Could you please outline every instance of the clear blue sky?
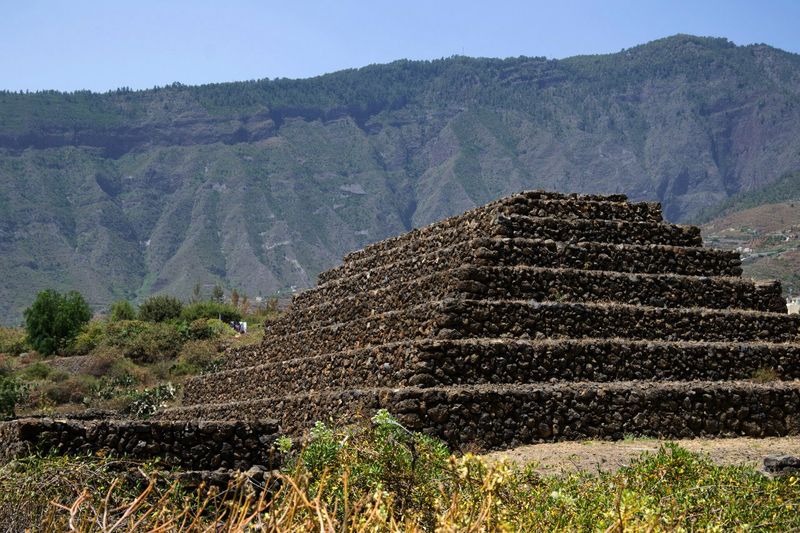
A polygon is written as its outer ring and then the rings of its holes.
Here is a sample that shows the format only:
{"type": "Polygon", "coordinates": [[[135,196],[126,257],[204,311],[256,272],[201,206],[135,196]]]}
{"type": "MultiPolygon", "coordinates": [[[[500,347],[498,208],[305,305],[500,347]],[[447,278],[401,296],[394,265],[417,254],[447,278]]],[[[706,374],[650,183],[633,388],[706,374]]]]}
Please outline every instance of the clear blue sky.
{"type": "Polygon", "coordinates": [[[654,1],[558,1],[347,0],[221,1],[119,0],[0,0],[0,89],[44,89],[105,91],[123,86],[146,88],[178,81],[187,84],[283,77],[307,77],[342,69],[403,58],[430,59],[459,55],[498,57],[529,55],[559,58],[580,54],[607,53],[678,33],[725,37],[738,44],[764,43],[796,53],[800,51],[800,0],[654,1]]]}

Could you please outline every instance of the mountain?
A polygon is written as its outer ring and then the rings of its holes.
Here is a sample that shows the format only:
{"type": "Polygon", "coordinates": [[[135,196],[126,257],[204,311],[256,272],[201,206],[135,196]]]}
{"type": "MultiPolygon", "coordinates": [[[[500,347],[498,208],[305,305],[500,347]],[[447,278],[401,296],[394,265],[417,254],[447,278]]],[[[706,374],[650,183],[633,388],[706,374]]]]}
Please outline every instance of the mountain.
{"type": "Polygon", "coordinates": [[[756,279],[781,279],[785,294],[800,295],[800,172],[789,174],[755,192],[737,194],[715,207],[702,212],[698,220],[703,222],[702,229],[705,243],[709,246],[740,251],[744,275],[756,279]]]}
{"type": "Polygon", "coordinates": [[[118,298],[139,299],[158,291],[188,296],[197,282],[206,287],[219,281],[255,297],[312,285],[318,272],[337,263],[345,252],[523,189],[540,188],[591,193],[625,192],[633,199],[661,200],[668,219],[683,222],[734,196],[758,190],[800,168],[800,57],[765,45],[737,46],[727,40],[678,35],[612,54],[554,60],[526,57],[499,59],[456,57],[433,61],[400,61],[300,80],[279,79],[195,86],[174,85],[145,91],[0,93],[0,305],[3,322],[16,323],[39,289],[79,289],[97,310],[118,298]]]}

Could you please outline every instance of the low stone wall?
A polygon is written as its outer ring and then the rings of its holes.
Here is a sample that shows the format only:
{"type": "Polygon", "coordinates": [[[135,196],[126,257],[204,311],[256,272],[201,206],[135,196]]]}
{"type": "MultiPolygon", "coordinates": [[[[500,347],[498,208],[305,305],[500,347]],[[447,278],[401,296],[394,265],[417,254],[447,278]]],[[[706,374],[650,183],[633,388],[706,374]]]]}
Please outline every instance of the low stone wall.
{"type": "MultiPolygon", "coordinates": [[[[466,264],[475,264],[481,266],[521,265],[545,267],[644,273],[667,273],[704,276],[738,276],[742,274],[740,256],[735,252],[696,247],[677,247],[662,245],[630,245],[582,242],[573,244],[537,239],[501,239],[480,238],[460,242],[450,247],[438,249],[397,250],[392,249],[376,254],[356,263],[348,263],[319,274],[320,290],[337,283],[348,283],[362,289],[379,287],[383,280],[390,281],[413,273],[424,275],[466,264]]],[[[294,301],[300,301],[316,291],[312,289],[298,295],[294,301]]]]}
{"type": "Polygon", "coordinates": [[[391,342],[434,336],[439,328],[438,324],[446,318],[442,302],[430,302],[425,304],[372,317],[361,318],[344,323],[337,323],[326,326],[308,328],[282,336],[266,337],[256,351],[240,353],[237,360],[226,356],[225,363],[226,369],[257,365],[265,362],[291,359],[316,354],[330,353],[391,342]]]}
{"type": "Polygon", "coordinates": [[[450,270],[419,277],[410,276],[408,281],[387,284],[380,290],[351,291],[347,286],[332,287],[317,298],[304,300],[302,305],[297,301],[288,312],[277,319],[265,325],[265,337],[277,337],[300,331],[304,329],[346,322],[373,315],[415,306],[426,302],[459,297],[464,291],[460,288],[463,283],[458,270],[450,270]]]}
{"type": "Polygon", "coordinates": [[[250,417],[271,413],[281,417],[282,428],[289,434],[302,435],[316,420],[326,420],[330,417],[347,422],[370,416],[379,408],[388,408],[407,428],[438,436],[457,449],[490,450],[536,442],[585,439],[621,439],[629,434],[668,438],[686,438],[706,436],[739,436],[762,437],[800,434],[800,384],[789,382],[758,384],[735,382],[700,382],[656,383],[617,382],[608,384],[584,383],[522,385],[350,390],[261,399],[253,401],[179,408],[164,412],[163,418],[250,417]]]}
{"type": "Polygon", "coordinates": [[[510,238],[550,239],[560,242],[603,242],[619,244],[633,244],[644,245],[655,244],[690,247],[702,247],[700,227],[658,223],[599,220],[544,218],[517,215],[501,216],[492,221],[501,229],[492,235],[510,238]]]}
{"type": "Polygon", "coordinates": [[[22,419],[0,423],[0,442],[4,445],[0,452],[0,463],[35,452],[80,455],[92,454],[104,450],[136,459],[147,460],[159,458],[164,466],[195,470],[223,468],[246,469],[253,465],[276,467],[280,464],[280,458],[273,444],[279,433],[277,422],[265,420],[261,417],[251,417],[251,422],[240,421],[240,417],[226,417],[236,421],[183,421],[155,420],[142,421],[124,420],[82,420],[39,418],[22,419]]]}
{"type": "Polygon", "coordinates": [[[796,341],[800,332],[800,315],[793,315],[755,312],[680,308],[658,308],[620,304],[560,303],[544,302],[455,300],[446,302],[444,312],[448,317],[430,328],[438,337],[521,337],[616,338],[666,340],[755,341],[779,342],[796,341]]]}
{"type": "Polygon", "coordinates": [[[465,281],[470,280],[477,283],[463,283],[458,288],[471,299],[531,299],[541,301],[584,302],[612,302],[659,307],[703,307],[713,309],[745,309],[786,314],[786,307],[779,282],[756,283],[738,278],[719,278],[680,276],[668,274],[630,274],[610,272],[522,267],[465,267],[459,270],[458,277],[465,281]]]}
{"type": "Polygon", "coordinates": [[[364,269],[371,257],[392,257],[396,258],[427,253],[431,250],[450,247],[462,242],[480,238],[515,238],[553,240],[559,242],[589,242],[648,245],[652,244],[687,247],[702,247],[702,241],[699,228],[660,223],[538,217],[484,213],[468,224],[458,224],[445,221],[433,231],[408,233],[399,238],[384,240],[345,257],[345,263],[364,269]]]}
{"type": "Polygon", "coordinates": [[[514,384],[559,381],[593,381],[597,382],[647,380],[674,381],[697,379],[712,380],[751,379],[759,370],[768,370],[781,380],[800,379],[800,346],[768,343],[734,343],[607,340],[557,340],[469,339],[446,341],[412,341],[278,362],[195,377],[187,381],[184,388],[183,405],[223,403],[261,397],[272,397],[333,389],[504,383],[514,384]]]}
{"type": "Polygon", "coordinates": [[[628,203],[625,195],[566,195],[543,191],[526,191],[521,193],[502,198],[466,212],[392,238],[368,245],[364,249],[352,252],[343,258],[346,263],[371,254],[378,250],[403,244],[407,242],[428,238],[443,230],[460,226],[465,227],[484,223],[503,213],[514,213],[530,215],[572,218],[578,216],[582,218],[607,218],[661,222],[660,203],[628,203]]]}
{"type": "Polygon", "coordinates": [[[667,274],[641,274],[532,267],[497,267],[461,266],[454,269],[419,277],[410,276],[410,281],[385,282],[380,290],[356,290],[348,284],[335,284],[322,290],[318,298],[308,298],[297,304],[285,315],[268,325],[267,335],[283,335],[306,328],[317,327],[396,310],[430,301],[451,298],[486,299],[530,299],[539,301],[582,302],[613,302],[661,307],[704,307],[714,309],[746,309],[786,314],[786,307],[779,282],[756,283],[738,278],[682,276],[667,274]]]}
{"type": "Polygon", "coordinates": [[[631,203],[611,202],[603,200],[594,200],[590,201],[567,199],[534,199],[522,198],[514,202],[503,206],[498,212],[507,215],[513,214],[540,217],[545,217],[617,220],[631,222],[640,222],[659,223],[663,221],[660,204],[651,202],[631,203]]]}
{"type": "Polygon", "coordinates": [[[296,358],[411,339],[434,338],[562,337],[577,338],[610,338],[727,341],[758,341],[779,342],[796,341],[800,330],[800,316],[735,310],[716,310],[700,308],[659,308],[624,304],[543,302],[512,300],[473,300],[452,299],[425,303],[417,306],[323,326],[306,325],[304,329],[286,335],[266,337],[257,352],[246,354],[238,361],[226,359],[226,368],[250,366],[266,362],[296,358]]]}

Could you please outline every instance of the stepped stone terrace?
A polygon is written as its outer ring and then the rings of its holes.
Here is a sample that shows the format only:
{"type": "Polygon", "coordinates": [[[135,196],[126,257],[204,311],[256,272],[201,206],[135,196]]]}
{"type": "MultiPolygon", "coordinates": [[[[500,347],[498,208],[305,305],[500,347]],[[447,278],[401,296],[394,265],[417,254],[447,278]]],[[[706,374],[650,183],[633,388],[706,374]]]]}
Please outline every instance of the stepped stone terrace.
{"type": "Polygon", "coordinates": [[[166,420],[277,420],[283,432],[301,435],[315,420],[350,419],[386,408],[411,429],[437,435],[460,449],[488,450],[532,442],[591,438],[620,439],[629,434],[680,438],[698,436],[768,436],[800,433],[800,316],[787,314],[779,283],[744,280],[737,253],[703,248],[699,228],[664,223],[658,203],[629,203],[624,195],[588,196],[532,191],[520,193],[347,255],[342,265],[319,275],[319,286],[296,296],[289,312],[269,325],[262,345],[229,352],[222,371],[192,379],[185,387],[183,405],[161,415],[166,420]],[[766,370],[777,379],[761,384],[751,378],[766,370]]]}
{"type": "Polygon", "coordinates": [[[658,203],[630,203],[623,195],[589,196],[532,191],[520,193],[347,255],[341,265],[319,275],[319,286],[295,296],[290,312],[268,324],[262,344],[230,351],[221,371],[192,378],[185,386],[182,405],[165,411],[154,422],[99,422],[19,421],[0,426],[0,439],[13,456],[33,447],[83,452],[106,446],[143,458],[167,454],[170,464],[198,469],[273,464],[276,456],[264,454],[279,433],[300,436],[317,420],[351,421],[385,407],[408,428],[441,437],[457,450],[484,451],[543,441],[622,438],[627,435],[679,438],[702,436],[775,436],[800,434],[800,315],[788,315],[779,283],[744,280],[737,253],[703,248],[699,228],[664,223],[658,203]],[[760,375],[774,378],[764,383],[752,378],[760,375]]]}

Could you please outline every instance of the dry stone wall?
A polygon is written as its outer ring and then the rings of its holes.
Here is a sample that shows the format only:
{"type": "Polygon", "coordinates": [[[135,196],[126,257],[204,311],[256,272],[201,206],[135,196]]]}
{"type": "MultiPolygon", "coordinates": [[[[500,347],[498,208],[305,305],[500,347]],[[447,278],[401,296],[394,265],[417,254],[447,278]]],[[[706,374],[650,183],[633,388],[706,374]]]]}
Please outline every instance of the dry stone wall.
{"type": "Polygon", "coordinates": [[[272,461],[270,444],[279,433],[301,436],[315,421],[335,418],[349,423],[385,407],[409,428],[441,437],[459,449],[484,450],[542,441],[591,438],[618,439],[629,434],[667,437],[800,435],[800,317],[786,315],[779,283],[743,280],[738,254],[703,248],[699,228],[663,223],[658,203],[628,203],[623,195],[591,196],[530,191],[499,200],[435,224],[369,246],[345,257],[342,265],[319,275],[320,286],[296,296],[287,315],[268,325],[261,345],[231,349],[221,371],[188,379],[181,406],[162,412],[155,422],[20,421],[0,426],[6,457],[36,449],[86,453],[103,447],[138,457],[164,456],[168,464],[190,469],[243,468],[272,461]]]}
{"type": "Polygon", "coordinates": [[[604,382],[646,380],[654,381],[717,380],[744,380],[752,378],[768,367],[781,380],[800,380],[800,346],[769,343],[739,344],[735,343],[570,339],[561,340],[485,339],[409,341],[316,356],[275,362],[210,374],[187,384],[187,394],[199,403],[244,401],[253,397],[280,396],[335,389],[414,386],[419,387],[474,384],[503,383],[519,384],[558,381],[581,381],[604,382]]]}
{"type": "Polygon", "coordinates": [[[624,245],[609,243],[580,242],[573,244],[548,240],[480,238],[466,241],[430,252],[415,254],[381,254],[368,258],[356,265],[349,264],[341,266],[334,274],[320,275],[322,285],[315,289],[303,292],[295,297],[295,306],[300,307],[330,300],[332,291],[342,287],[350,293],[381,288],[387,284],[404,281],[465,265],[486,266],[524,266],[657,274],[661,273],[710,277],[721,276],[740,276],[742,271],[739,256],[735,252],[701,248],[689,248],[660,245],[624,245]]]}
{"type": "Polygon", "coordinates": [[[335,284],[324,291],[325,299],[304,300],[305,305],[294,312],[269,324],[268,330],[271,335],[285,335],[306,328],[319,327],[417,305],[425,302],[456,298],[469,299],[518,299],[544,301],[596,302],[614,302],[661,307],[704,307],[714,309],[739,309],[782,312],[786,309],[779,282],[756,283],[738,278],[716,278],[662,274],[657,275],[531,267],[495,267],[461,266],[454,269],[413,278],[408,281],[386,282],[381,289],[353,291],[350,284],[335,284]]]}
{"type": "Polygon", "coordinates": [[[231,469],[246,469],[253,465],[276,466],[280,464],[280,457],[273,445],[279,430],[277,422],[260,419],[251,423],[242,420],[226,421],[193,421],[91,420],[28,418],[0,424],[0,442],[4,444],[0,451],[0,463],[32,453],[57,453],[75,455],[89,455],[104,451],[135,459],[146,460],[159,459],[164,467],[190,470],[231,469]]]}
{"type": "Polygon", "coordinates": [[[742,382],[688,381],[684,382],[641,382],[478,385],[449,387],[384,389],[377,388],[338,390],[329,392],[273,397],[241,402],[189,406],[166,413],[168,417],[187,418],[216,416],[251,417],[268,410],[284,414],[281,423],[282,430],[299,434],[315,421],[333,417],[339,420],[353,421],[370,416],[379,408],[389,406],[406,427],[442,437],[456,448],[474,450],[494,449],[534,442],[587,439],[621,439],[629,434],[668,438],[687,438],[703,436],[738,436],[761,437],[800,434],[800,387],[791,383],[757,384],[742,382]]]}
{"type": "Polygon", "coordinates": [[[666,308],[614,303],[584,303],[549,301],[446,299],[374,315],[363,316],[347,321],[320,325],[313,323],[298,331],[265,339],[260,349],[226,361],[227,368],[255,365],[266,352],[271,360],[283,360],[307,356],[310,348],[320,354],[411,339],[434,338],[556,337],[575,338],[610,338],[730,341],[764,341],[785,342],[797,338],[800,318],[796,315],[701,308],[666,308]]]}
{"type": "Polygon", "coordinates": [[[184,405],[162,413],[156,422],[22,420],[0,426],[6,457],[35,449],[84,453],[102,447],[138,457],[164,456],[167,463],[183,468],[241,468],[272,460],[265,451],[278,433],[301,434],[315,421],[335,416],[347,421],[387,407],[409,428],[440,436],[458,448],[489,449],[536,441],[587,438],[620,438],[627,434],[679,437],[706,435],[783,435],[800,433],[800,317],[786,315],[779,284],[741,279],[741,261],[735,253],[704,249],[698,228],[663,223],[658,203],[629,203],[622,195],[590,196],[530,191],[506,198],[347,255],[342,265],[320,276],[320,286],[295,297],[290,313],[268,326],[261,345],[230,350],[222,371],[189,379],[184,389],[184,405]]]}
{"type": "Polygon", "coordinates": [[[385,406],[410,427],[438,435],[454,444],[485,449],[525,442],[574,438],[619,438],[626,433],[672,436],[748,434],[754,436],[797,433],[798,392],[800,388],[800,318],[786,314],[779,283],[742,280],[738,254],[702,248],[699,229],[663,223],[658,204],[630,204],[620,196],[570,196],[534,191],[510,197],[348,255],[341,266],[320,275],[320,286],[296,296],[290,313],[268,326],[262,345],[231,351],[221,372],[192,379],[186,384],[184,406],[165,413],[164,418],[271,416],[281,421],[282,430],[297,434],[316,420],[335,414],[346,419],[385,406]],[[760,385],[746,381],[757,377],[774,380],[760,385]]]}
{"type": "Polygon", "coordinates": [[[660,203],[644,203],[634,204],[625,202],[623,195],[565,195],[540,191],[529,191],[507,197],[423,228],[417,229],[397,237],[391,238],[369,245],[363,249],[346,255],[344,259],[345,264],[373,254],[379,250],[415,241],[421,241],[447,228],[472,228],[486,225],[495,217],[501,214],[528,214],[544,217],[621,220],[648,222],[661,222],[660,203]]]}

